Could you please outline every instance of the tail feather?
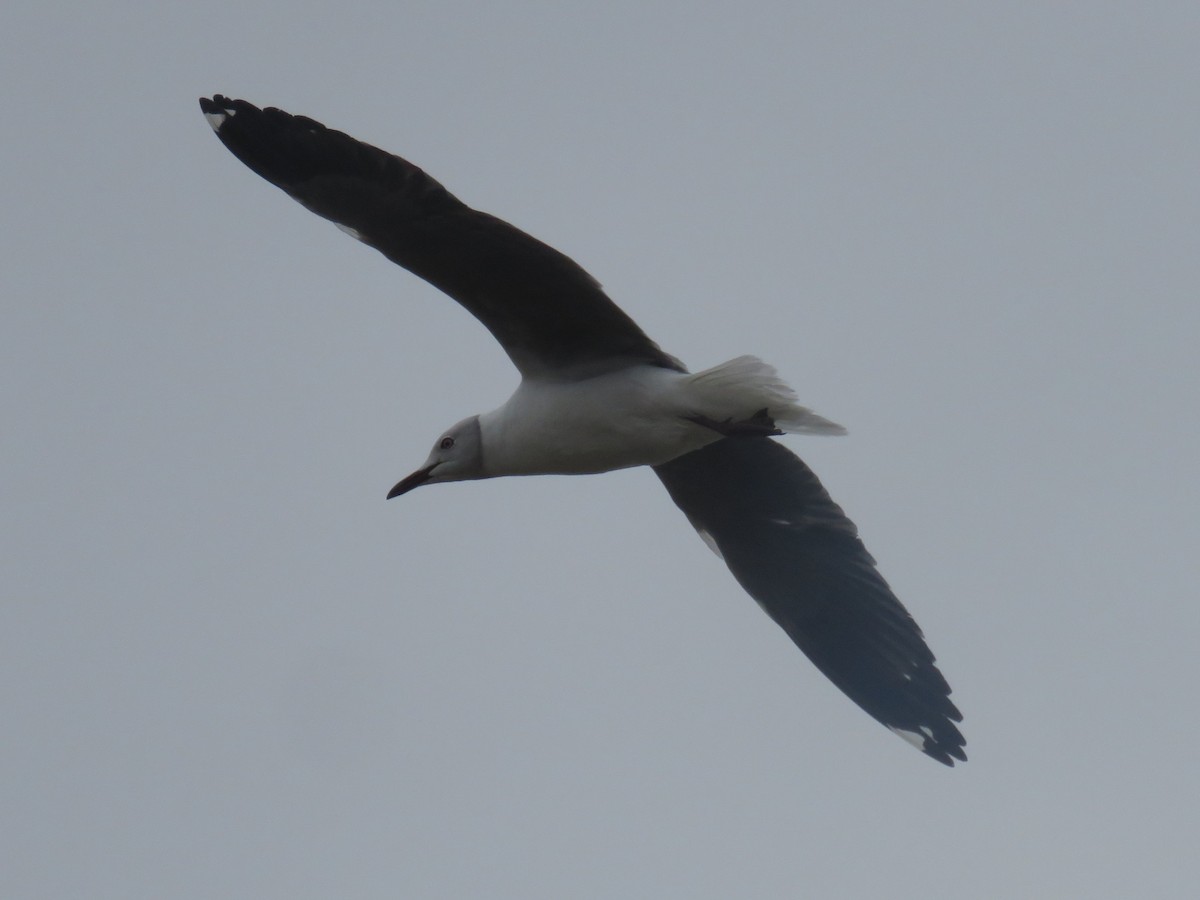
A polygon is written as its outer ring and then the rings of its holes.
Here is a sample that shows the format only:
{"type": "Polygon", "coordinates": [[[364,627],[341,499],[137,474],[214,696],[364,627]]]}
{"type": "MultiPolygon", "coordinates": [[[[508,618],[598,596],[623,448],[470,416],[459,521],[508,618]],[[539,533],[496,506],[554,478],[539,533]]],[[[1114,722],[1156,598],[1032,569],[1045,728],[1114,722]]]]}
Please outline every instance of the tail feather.
{"type": "Polygon", "coordinates": [[[701,408],[703,414],[714,419],[732,418],[736,421],[751,418],[765,407],[769,416],[780,430],[791,433],[834,435],[846,434],[845,428],[799,405],[795,393],[779,376],[774,368],[755,356],[741,356],[690,376],[689,393],[701,408]]]}

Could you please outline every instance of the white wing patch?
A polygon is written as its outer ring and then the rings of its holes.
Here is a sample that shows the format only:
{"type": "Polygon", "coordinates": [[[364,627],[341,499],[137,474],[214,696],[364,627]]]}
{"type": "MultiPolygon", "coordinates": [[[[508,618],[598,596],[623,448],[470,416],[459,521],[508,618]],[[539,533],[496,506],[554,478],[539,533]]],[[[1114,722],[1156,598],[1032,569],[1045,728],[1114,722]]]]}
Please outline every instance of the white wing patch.
{"type": "Polygon", "coordinates": [[[214,131],[219,132],[221,127],[225,121],[227,117],[234,115],[236,111],[230,110],[223,110],[218,112],[205,112],[204,116],[214,131]]]}
{"type": "Polygon", "coordinates": [[[911,731],[891,726],[887,726],[892,732],[919,750],[924,750],[926,738],[933,739],[933,734],[931,729],[926,726],[919,726],[921,733],[911,731]]]}
{"type": "Polygon", "coordinates": [[[356,229],[350,226],[335,222],[336,227],[356,240],[360,241],[364,241],[363,235],[356,229]]]}
{"type": "Polygon", "coordinates": [[[703,529],[697,528],[697,533],[709,549],[721,559],[723,560],[723,555],[714,537],[707,531],[703,529]]]}

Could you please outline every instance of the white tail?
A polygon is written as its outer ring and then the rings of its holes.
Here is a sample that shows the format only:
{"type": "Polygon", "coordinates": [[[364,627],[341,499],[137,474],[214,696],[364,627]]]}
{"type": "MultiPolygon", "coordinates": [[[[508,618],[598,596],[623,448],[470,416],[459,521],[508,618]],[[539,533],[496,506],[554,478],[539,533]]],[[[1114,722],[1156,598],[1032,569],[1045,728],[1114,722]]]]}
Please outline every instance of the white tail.
{"type": "Polygon", "coordinates": [[[718,419],[732,418],[736,421],[749,418],[764,407],[780,430],[793,433],[831,435],[846,434],[845,428],[799,405],[795,393],[778,375],[774,368],[755,356],[741,356],[690,376],[688,380],[687,393],[703,414],[718,419]]]}

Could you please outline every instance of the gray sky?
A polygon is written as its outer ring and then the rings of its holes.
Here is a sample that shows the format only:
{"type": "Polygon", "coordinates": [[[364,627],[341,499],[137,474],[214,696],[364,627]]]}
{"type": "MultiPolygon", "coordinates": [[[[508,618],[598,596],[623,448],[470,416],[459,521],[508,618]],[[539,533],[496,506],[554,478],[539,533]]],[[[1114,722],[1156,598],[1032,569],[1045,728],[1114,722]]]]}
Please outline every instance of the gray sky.
{"type": "Polygon", "coordinates": [[[0,16],[0,89],[4,110],[1,370],[4,570],[0,628],[0,896],[7,898],[1113,897],[1178,895],[1197,880],[1197,664],[1200,204],[1196,4],[692,4],[375,3],[349,7],[219,0],[203,4],[7,4],[0,16]],[[386,489],[421,462],[440,427],[504,400],[517,376],[488,333],[452,302],[293,203],[238,163],[209,132],[195,98],[216,91],[308,115],[414,160],[470,204],[502,216],[575,257],[668,350],[698,369],[749,351],[775,364],[812,408],[851,428],[845,439],[788,438],[857,523],[887,578],[923,627],[965,715],[970,763],[948,771],[891,736],[833,688],[733,582],[647,471],[444,485],[385,503],[386,489]]]}

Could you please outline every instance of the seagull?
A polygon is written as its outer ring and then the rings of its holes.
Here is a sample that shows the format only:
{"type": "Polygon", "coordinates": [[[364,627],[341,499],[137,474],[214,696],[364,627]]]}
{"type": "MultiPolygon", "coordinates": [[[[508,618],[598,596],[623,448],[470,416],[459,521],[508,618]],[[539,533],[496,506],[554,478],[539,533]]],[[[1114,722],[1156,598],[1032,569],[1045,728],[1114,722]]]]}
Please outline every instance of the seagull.
{"type": "Polygon", "coordinates": [[[313,212],[449,295],[490,330],[522,376],[514,395],[495,410],[463,419],[439,435],[425,463],[390,489],[389,500],[429,484],[515,475],[596,473],[649,465],[688,520],[742,586],[825,675],[865,712],[930,757],[948,766],[966,759],[960,713],[919,627],[886,583],[851,522],[806,465],[774,438],[784,433],[841,434],[844,429],[804,407],[771,366],[747,355],[693,374],[651,340],[575,261],[503,220],[467,206],[413,163],[302,116],[217,95],[200,99],[201,110],[223,144],[246,166],[313,212]]]}

